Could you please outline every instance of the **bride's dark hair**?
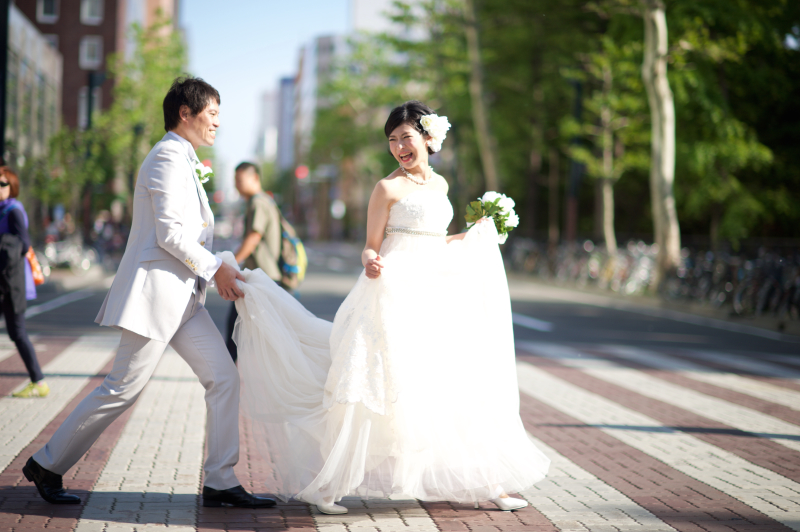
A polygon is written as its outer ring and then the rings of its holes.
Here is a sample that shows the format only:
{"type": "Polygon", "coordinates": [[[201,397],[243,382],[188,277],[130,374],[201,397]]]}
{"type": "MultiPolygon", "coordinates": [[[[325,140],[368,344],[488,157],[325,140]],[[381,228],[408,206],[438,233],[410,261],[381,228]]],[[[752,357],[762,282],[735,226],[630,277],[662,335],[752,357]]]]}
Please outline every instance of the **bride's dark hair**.
{"type": "MultiPolygon", "coordinates": [[[[434,111],[422,102],[415,100],[410,100],[396,107],[391,111],[384,127],[384,131],[387,138],[398,127],[404,124],[408,124],[412,126],[423,135],[427,135],[420,121],[423,116],[435,113],[434,111]]],[[[427,150],[429,154],[433,154],[434,152],[428,145],[427,150]]]]}

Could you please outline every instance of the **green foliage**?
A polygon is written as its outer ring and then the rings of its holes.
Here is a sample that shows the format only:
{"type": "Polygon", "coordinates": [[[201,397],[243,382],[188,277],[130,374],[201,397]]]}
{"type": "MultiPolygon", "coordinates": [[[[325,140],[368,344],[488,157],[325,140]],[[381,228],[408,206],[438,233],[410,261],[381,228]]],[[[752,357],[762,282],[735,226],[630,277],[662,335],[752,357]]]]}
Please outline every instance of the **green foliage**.
{"type": "MultiPolygon", "coordinates": [[[[128,61],[122,54],[111,55],[108,60],[109,72],[114,81],[113,104],[107,112],[94,117],[92,129],[83,131],[64,128],[50,139],[47,159],[36,162],[34,196],[45,205],[65,204],[68,209],[77,212],[79,199],[87,187],[91,187],[93,206],[96,210],[108,208],[111,200],[122,199],[123,192],[111,185],[117,175],[133,174],[140,163],[145,148],[154,144],[164,135],[162,104],[163,97],[174,79],[184,71],[186,54],[180,35],[169,30],[171,22],[159,13],[153,25],[145,29],[135,23],[131,28],[135,50],[128,61]]],[[[83,212],[82,216],[90,216],[92,212],[83,212]]]]}
{"type": "Polygon", "coordinates": [[[182,38],[178,32],[169,31],[172,22],[159,12],[154,23],[146,29],[135,23],[131,28],[134,51],[129,59],[117,53],[108,60],[109,70],[115,81],[114,102],[108,112],[103,114],[98,125],[108,140],[110,150],[116,156],[121,157],[130,153],[131,147],[135,142],[151,147],[165,135],[162,106],[163,98],[175,78],[185,73],[187,58],[182,38]]]}
{"type": "MultiPolygon", "coordinates": [[[[541,237],[548,207],[542,188],[554,155],[563,158],[557,172],[563,185],[570,169],[567,158],[583,162],[588,177],[615,179],[617,226],[625,237],[651,232],[647,169],[649,165],[649,109],[641,79],[643,28],[640,0],[492,0],[475,0],[475,5],[492,135],[496,138],[502,190],[517,199],[525,224],[520,233],[541,237]],[[613,165],[603,164],[603,114],[612,133],[613,165]],[[583,117],[574,118],[575,80],[581,80],[583,91],[583,117]],[[584,141],[576,146],[571,140],[577,136],[584,141]],[[603,82],[610,72],[610,88],[603,82]]],[[[800,137],[800,99],[800,51],[785,46],[786,34],[800,35],[800,4],[786,0],[666,0],[669,37],[669,79],[675,97],[677,142],[675,190],[682,230],[690,235],[707,234],[719,242],[762,236],[800,236],[800,151],[795,140],[800,137]]],[[[470,71],[466,48],[461,0],[425,0],[415,5],[396,1],[390,18],[403,30],[392,35],[360,36],[353,40],[350,53],[322,92],[328,105],[319,110],[309,164],[337,164],[342,175],[367,188],[397,165],[387,152],[382,126],[390,108],[412,97],[424,101],[453,125],[435,166],[449,181],[456,210],[463,212],[465,199],[483,193],[468,85],[470,71]]],[[[587,233],[593,223],[591,182],[582,186],[579,227],[587,233]]]]}
{"type": "Polygon", "coordinates": [[[767,214],[767,206],[757,196],[757,191],[738,178],[742,171],[763,171],[773,160],[772,151],[759,140],[756,130],[738,118],[731,107],[729,74],[730,70],[739,70],[748,51],[769,36],[764,17],[766,13],[759,3],[744,0],[724,3],[708,0],[697,5],[680,4],[671,20],[675,44],[671,50],[672,64],[671,81],[675,95],[678,127],[677,162],[677,189],[680,215],[687,221],[704,221],[709,224],[713,245],[721,239],[728,240],[736,247],[740,239],[750,235],[767,214]]]}
{"type": "Polygon", "coordinates": [[[584,115],[580,123],[574,116],[567,116],[561,121],[561,138],[571,141],[564,148],[570,157],[584,164],[588,176],[616,181],[629,170],[645,171],[649,168],[650,158],[649,112],[641,78],[642,44],[637,40],[620,46],[607,34],[598,39],[598,50],[582,55],[582,69],[564,69],[565,76],[582,81],[590,90],[589,95],[584,101],[584,115]],[[574,138],[580,138],[584,142],[574,143],[574,138]]]}

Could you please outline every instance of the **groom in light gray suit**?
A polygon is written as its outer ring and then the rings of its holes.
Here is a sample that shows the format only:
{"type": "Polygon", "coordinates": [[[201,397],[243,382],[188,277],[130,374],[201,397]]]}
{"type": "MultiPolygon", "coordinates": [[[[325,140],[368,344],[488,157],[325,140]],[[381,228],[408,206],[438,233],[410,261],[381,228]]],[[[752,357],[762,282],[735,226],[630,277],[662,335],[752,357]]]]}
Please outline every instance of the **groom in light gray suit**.
{"type": "Polygon", "coordinates": [[[153,147],[140,168],[134,191],[132,228],[126,250],[113,283],[95,321],[123,331],[113,368],[102,384],[87,396],[61,425],[47,444],[30,458],[22,471],[46,501],[56,504],[78,504],[81,499],[64,491],[61,478],[88,450],[108,425],[135,402],[169,344],[185,359],[206,389],[208,456],[204,465],[203,506],[270,507],[275,500],[256,497],[244,490],[233,472],[239,453],[238,427],[239,377],[221,335],[204,307],[207,286],[215,284],[224,299],[232,301],[243,295],[235,284],[241,274],[211,254],[214,220],[198,171],[202,167],[195,152],[198,146],[213,146],[219,122],[219,93],[202,79],[176,78],[163,103],[166,135],[153,147]]]}

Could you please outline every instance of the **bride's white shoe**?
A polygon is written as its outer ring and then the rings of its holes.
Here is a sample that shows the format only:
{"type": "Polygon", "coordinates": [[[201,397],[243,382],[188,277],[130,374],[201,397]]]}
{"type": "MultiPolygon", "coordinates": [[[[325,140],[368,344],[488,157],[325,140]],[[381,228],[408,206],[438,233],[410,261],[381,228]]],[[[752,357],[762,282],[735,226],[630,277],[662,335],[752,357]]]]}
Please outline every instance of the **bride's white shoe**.
{"type": "Polygon", "coordinates": [[[499,498],[492,499],[491,502],[498,506],[499,510],[508,511],[520,509],[525,507],[529,504],[526,500],[509,497],[497,497],[499,498]]]}
{"type": "Polygon", "coordinates": [[[316,506],[321,513],[331,515],[345,514],[348,513],[348,508],[334,503],[326,504],[328,503],[319,504],[319,502],[316,506]]]}

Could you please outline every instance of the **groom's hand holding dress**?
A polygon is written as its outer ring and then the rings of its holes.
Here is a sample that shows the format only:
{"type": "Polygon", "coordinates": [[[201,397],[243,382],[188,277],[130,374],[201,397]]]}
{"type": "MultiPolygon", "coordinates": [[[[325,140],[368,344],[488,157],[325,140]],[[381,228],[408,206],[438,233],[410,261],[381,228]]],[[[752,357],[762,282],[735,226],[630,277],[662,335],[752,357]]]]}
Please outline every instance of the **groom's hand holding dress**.
{"type": "Polygon", "coordinates": [[[219,293],[223,299],[230,301],[234,301],[240,297],[244,297],[244,293],[237,287],[236,280],[245,280],[242,274],[230,265],[222,263],[213,278],[219,293]]]}
{"type": "Polygon", "coordinates": [[[195,151],[198,146],[213,146],[219,122],[219,92],[199,78],[179,78],[173,84],[163,102],[166,136],[153,147],[140,168],[133,193],[133,219],[128,243],[113,283],[95,321],[122,330],[121,341],[110,374],[73,411],[44,446],[28,462],[23,471],[46,501],[57,504],[78,504],[81,499],[64,491],[61,478],[89,449],[106,428],[137,399],[169,345],[190,365],[204,387],[207,412],[207,455],[204,465],[204,506],[225,505],[254,508],[275,506],[275,500],[256,497],[243,490],[232,469],[239,459],[239,375],[220,334],[204,305],[206,288],[215,282],[223,298],[234,301],[243,294],[236,285],[238,273],[211,253],[215,219],[199,178],[202,168],[195,151]]]}

